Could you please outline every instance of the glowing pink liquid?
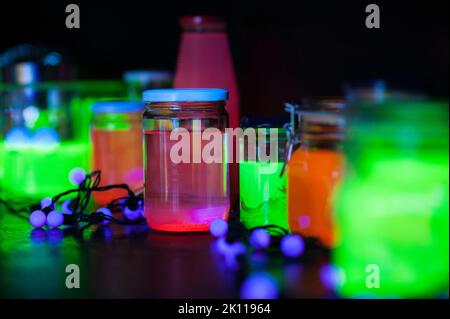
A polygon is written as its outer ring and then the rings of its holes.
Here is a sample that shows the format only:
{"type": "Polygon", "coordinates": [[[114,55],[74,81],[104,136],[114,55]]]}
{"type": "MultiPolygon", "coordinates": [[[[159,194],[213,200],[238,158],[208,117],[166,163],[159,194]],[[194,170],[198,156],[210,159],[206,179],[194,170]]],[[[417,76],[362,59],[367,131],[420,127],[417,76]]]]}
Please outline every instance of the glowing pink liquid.
{"type": "MultiPolygon", "coordinates": [[[[170,157],[170,149],[177,141],[170,141],[170,132],[149,131],[145,133],[146,152],[145,197],[144,210],[147,221],[151,228],[157,230],[177,232],[207,231],[211,222],[218,218],[227,219],[229,210],[228,179],[227,163],[177,163],[173,163],[170,157]]],[[[202,141],[201,146],[205,145],[209,141],[202,141]]],[[[191,161],[193,147],[191,147],[191,161]]],[[[192,133],[188,133],[192,139],[192,133]]]]}
{"type": "MultiPolygon", "coordinates": [[[[232,58],[228,43],[226,32],[183,32],[179,51],[176,75],[174,81],[174,87],[179,88],[224,88],[229,90],[229,99],[226,105],[226,109],[229,115],[229,127],[234,128],[239,127],[240,114],[239,107],[239,100],[237,85],[234,72],[232,58]]],[[[230,166],[231,172],[231,196],[233,205],[237,204],[239,197],[239,167],[235,159],[230,166]]]]}

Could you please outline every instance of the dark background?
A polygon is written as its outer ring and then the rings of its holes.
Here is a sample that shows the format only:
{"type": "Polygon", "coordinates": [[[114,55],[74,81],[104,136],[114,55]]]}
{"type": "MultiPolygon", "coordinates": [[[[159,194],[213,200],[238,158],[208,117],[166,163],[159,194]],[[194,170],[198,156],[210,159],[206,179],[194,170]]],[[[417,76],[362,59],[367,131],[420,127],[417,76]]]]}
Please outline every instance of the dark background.
{"type": "Polygon", "coordinates": [[[310,95],[340,95],[345,81],[356,83],[384,78],[390,87],[419,91],[435,96],[448,96],[448,1],[288,1],[217,1],[152,1],[56,1],[2,1],[0,5],[0,51],[22,43],[47,44],[69,51],[79,64],[81,78],[120,78],[124,70],[136,68],[175,69],[180,31],[178,20],[181,15],[206,14],[223,16],[228,24],[228,30],[241,96],[241,110],[244,115],[256,112],[270,114],[282,111],[282,101],[293,100],[310,95]],[[381,29],[366,29],[365,24],[365,7],[370,3],[379,4],[381,11],[381,29]],[[65,24],[65,8],[70,2],[80,5],[81,29],[66,29],[65,24]]]}

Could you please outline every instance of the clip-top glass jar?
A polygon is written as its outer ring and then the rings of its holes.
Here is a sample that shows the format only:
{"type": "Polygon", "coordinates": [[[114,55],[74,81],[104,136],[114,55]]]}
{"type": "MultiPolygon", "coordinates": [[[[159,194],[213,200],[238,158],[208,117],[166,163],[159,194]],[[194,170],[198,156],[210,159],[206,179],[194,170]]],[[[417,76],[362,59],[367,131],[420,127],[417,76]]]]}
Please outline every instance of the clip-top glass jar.
{"type": "Polygon", "coordinates": [[[344,130],[344,119],[343,112],[345,104],[343,99],[335,98],[318,98],[306,100],[300,109],[296,112],[299,118],[299,129],[296,135],[299,142],[299,147],[293,153],[288,162],[288,219],[291,232],[296,232],[309,237],[316,237],[325,245],[329,247],[333,246],[334,240],[332,212],[331,204],[333,191],[341,176],[343,167],[342,142],[344,130]]]}
{"type": "MultiPolygon", "coordinates": [[[[116,101],[112,100],[96,102],[92,107],[93,115],[93,120],[90,129],[93,147],[93,169],[101,171],[101,182],[100,186],[104,185],[125,183],[134,191],[143,187],[142,144],[142,132],[141,119],[143,108],[142,102],[120,101],[116,101]]],[[[128,195],[125,189],[112,189],[105,192],[94,192],[93,196],[96,201],[101,204],[106,204],[116,198],[122,197],[128,195]]]]}
{"type": "Polygon", "coordinates": [[[253,143],[249,137],[246,143],[243,135],[241,142],[244,152],[244,157],[239,163],[240,191],[240,220],[247,229],[271,225],[275,225],[288,230],[286,204],[286,174],[282,173],[285,162],[286,150],[286,141],[287,137],[284,127],[289,120],[287,116],[258,116],[256,117],[245,117],[242,122],[242,128],[256,134],[253,143]],[[261,155],[268,158],[261,159],[261,155]]]}
{"type": "Polygon", "coordinates": [[[228,116],[225,110],[225,102],[228,96],[228,91],[223,89],[161,89],[157,90],[148,90],[143,93],[143,98],[146,105],[143,121],[145,152],[145,189],[144,206],[145,216],[150,227],[156,230],[176,232],[207,231],[212,221],[216,219],[227,219],[230,207],[229,188],[229,178],[225,129],[228,123],[228,116]]]}

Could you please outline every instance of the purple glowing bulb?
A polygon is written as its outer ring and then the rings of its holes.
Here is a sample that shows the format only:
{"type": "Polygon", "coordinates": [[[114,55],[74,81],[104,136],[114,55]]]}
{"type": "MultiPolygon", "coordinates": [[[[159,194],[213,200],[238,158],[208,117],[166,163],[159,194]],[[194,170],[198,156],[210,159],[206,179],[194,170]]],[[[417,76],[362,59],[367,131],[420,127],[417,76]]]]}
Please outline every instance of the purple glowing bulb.
{"type": "Polygon", "coordinates": [[[283,237],[281,241],[281,250],[283,254],[287,257],[291,257],[293,258],[301,256],[303,254],[305,246],[302,237],[299,235],[294,234],[290,234],[283,237]]]}
{"type": "Polygon", "coordinates": [[[210,225],[210,231],[213,236],[217,238],[225,237],[228,231],[228,226],[227,222],[221,219],[215,219],[210,225]]]}
{"type": "Polygon", "coordinates": [[[247,250],[245,245],[241,242],[234,242],[229,245],[230,251],[233,255],[237,256],[245,254],[247,250]]]}
{"type": "Polygon", "coordinates": [[[137,210],[133,210],[126,206],[123,211],[124,214],[127,219],[131,221],[135,221],[139,219],[142,215],[142,209],[140,208],[135,209],[137,210]]]}
{"type": "Polygon", "coordinates": [[[67,200],[62,203],[61,208],[63,214],[71,215],[73,212],[71,208],[70,209],[71,200],[67,200]]]}
{"type": "MultiPolygon", "coordinates": [[[[108,208],[104,207],[103,208],[99,208],[97,211],[98,213],[102,213],[103,214],[111,217],[113,216],[111,211],[108,208]]],[[[106,219],[103,222],[102,220],[102,224],[106,224],[110,223],[110,220],[106,219]]]]}
{"type": "Polygon", "coordinates": [[[239,242],[234,242],[230,244],[229,243],[227,248],[224,253],[225,263],[227,267],[233,268],[237,268],[238,264],[237,260],[238,261],[237,257],[245,254],[247,250],[245,245],[243,243],[239,242]]]}
{"type": "Polygon", "coordinates": [[[228,243],[224,237],[219,237],[214,243],[215,248],[219,253],[223,255],[225,262],[226,267],[235,268],[238,266],[237,257],[246,253],[246,246],[242,242],[238,242],[228,243]]]}
{"type": "Polygon", "coordinates": [[[72,169],[69,174],[69,179],[72,184],[78,186],[85,180],[86,174],[85,170],[81,168],[77,167],[72,169]]]}
{"type": "Polygon", "coordinates": [[[255,229],[251,234],[249,238],[249,242],[253,248],[258,250],[261,249],[265,249],[269,247],[271,240],[270,234],[267,231],[263,229],[255,229]]]}
{"type": "Polygon", "coordinates": [[[45,213],[39,210],[36,210],[32,212],[29,217],[29,221],[32,226],[36,228],[39,228],[45,225],[46,223],[46,217],[47,217],[45,213]]]}
{"type": "Polygon", "coordinates": [[[46,198],[45,198],[41,200],[40,205],[41,209],[51,206],[53,204],[52,200],[53,199],[48,197],[46,198]]]}
{"type": "Polygon", "coordinates": [[[277,281],[271,276],[265,273],[258,273],[248,276],[242,285],[240,290],[241,298],[244,299],[275,299],[279,297],[279,287],[277,281]]]}
{"type": "Polygon", "coordinates": [[[338,267],[334,265],[330,264],[323,266],[320,270],[320,277],[321,281],[326,288],[330,290],[334,290],[342,285],[343,281],[345,277],[343,271],[338,267]]]}
{"type": "Polygon", "coordinates": [[[240,242],[238,242],[228,243],[225,238],[226,237],[219,237],[215,243],[218,251],[219,252],[224,255],[233,256],[244,254],[246,252],[246,248],[244,244],[240,242]]]}
{"type": "Polygon", "coordinates": [[[225,237],[219,237],[215,242],[215,246],[218,252],[224,255],[227,254],[227,253],[229,249],[229,245],[226,240],[225,237]]]}
{"type": "Polygon", "coordinates": [[[62,225],[64,221],[64,215],[60,212],[56,210],[52,210],[47,216],[47,225],[50,227],[58,227],[62,225]]]}

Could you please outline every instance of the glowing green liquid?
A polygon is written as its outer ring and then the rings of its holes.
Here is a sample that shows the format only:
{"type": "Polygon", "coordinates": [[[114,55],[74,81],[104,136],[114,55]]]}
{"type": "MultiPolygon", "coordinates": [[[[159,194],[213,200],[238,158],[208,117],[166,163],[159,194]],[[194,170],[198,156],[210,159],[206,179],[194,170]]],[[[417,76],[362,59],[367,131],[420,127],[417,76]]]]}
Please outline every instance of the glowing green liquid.
{"type": "Polygon", "coordinates": [[[89,144],[85,142],[62,142],[55,150],[47,150],[30,148],[12,149],[7,149],[4,145],[4,143],[0,144],[0,151],[3,156],[3,164],[4,172],[1,185],[3,190],[13,194],[26,197],[39,198],[51,196],[73,187],[69,180],[69,174],[72,169],[76,167],[80,167],[88,171],[89,165],[89,144]]]}
{"type": "MultiPolygon", "coordinates": [[[[8,149],[4,146],[3,136],[0,139],[0,190],[9,193],[30,198],[41,198],[45,196],[53,196],[74,186],[69,183],[69,171],[76,167],[84,168],[86,172],[90,170],[90,146],[89,127],[92,117],[91,105],[98,100],[123,99],[126,94],[125,86],[121,82],[111,81],[82,81],[80,82],[56,83],[41,83],[32,85],[33,89],[44,91],[51,89],[56,89],[66,93],[70,100],[66,102],[69,108],[63,112],[67,117],[67,121],[59,123],[67,134],[61,136],[61,143],[56,149],[48,150],[32,148],[8,149]]],[[[44,107],[40,112],[35,124],[30,129],[35,130],[40,127],[51,127],[60,133],[61,128],[57,128],[50,122],[51,112],[44,107]]],[[[16,85],[0,84],[0,93],[16,92],[22,92],[23,88],[16,85]]],[[[0,117],[0,127],[3,128],[4,118],[0,117]]],[[[4,102],[0,98],[0,103],[4,102]]],[[[63,104],[60,111],[63,110],[63,104]]]]}
{"type": "MultiPolygon", "coordinates": [[[[353,135],[354,139],[348,146],[349,163],[343,181],[338,190],[336,200],[336,219],[338,238],[337,246],[333,253],[333,261],[344,272],[344,281],[337,291],[342,295],[348,297],[391,297],[395,298],[436,297],[448,291],[449,283],[449,175],[448,124],[442,123],[446,115],[438,113],[434,120],[402,121],[383,126],[378,123],[372,127],[356,127],[353,135]],[[374,272],[373,264],[379,271],[374,272]],[[377,276],[379,280],[379,287],[377,287],[377,276]]],[[[395,110],[396,105],[386,105],[382,111],[395,110]]],[[[429,111],[433,105],[425,105],[421,110],[429,111]]],[[[416,114],[407,110],[405,114],[411,117],[416,114]]]]}
{"type": "Polygon", "coordinates": [[[265,163],[243,161],[239,164],[240,186],[240,217],[241,221],[247,228],[251,228],[270,224],[279,226],[288,229],[286,206],[286,174],[279,178],[284,163],[274,163],[269,165],[274,165],[274,172],[269,174],[263,174],[262,170],[267,169],[269,164],[265,163]]]}

